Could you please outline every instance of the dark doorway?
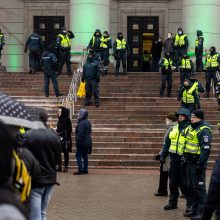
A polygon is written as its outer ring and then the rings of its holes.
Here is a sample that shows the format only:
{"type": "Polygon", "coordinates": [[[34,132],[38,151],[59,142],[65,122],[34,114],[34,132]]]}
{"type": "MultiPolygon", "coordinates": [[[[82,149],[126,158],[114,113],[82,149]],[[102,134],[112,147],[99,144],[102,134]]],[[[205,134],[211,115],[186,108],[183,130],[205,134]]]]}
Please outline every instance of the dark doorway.
{"type": "Polygon", "coordinates": [[[152,44],[153,40],[159,36],[159,17],[133,17],[128,16],[128,21],[127,19],[128,24],[127,29],[128,36],[127,36],[129,47],[130,45],[130,55],[128,58],[128,71],[135,72],[141,72],[143,67],[142,68],[142,63],[143,51],[146,50],[150,51],[152,44]]]}
{"type": "Polygon", "coordinates": [[[38,33],[42,38],[44,42],[44,46],[46,47],[51,43],[55,41],[56,37],[59,33],[60,32],[60,28],[65,26],[65,17],[63,16],[34,16],[34,31],[38,33]]]}

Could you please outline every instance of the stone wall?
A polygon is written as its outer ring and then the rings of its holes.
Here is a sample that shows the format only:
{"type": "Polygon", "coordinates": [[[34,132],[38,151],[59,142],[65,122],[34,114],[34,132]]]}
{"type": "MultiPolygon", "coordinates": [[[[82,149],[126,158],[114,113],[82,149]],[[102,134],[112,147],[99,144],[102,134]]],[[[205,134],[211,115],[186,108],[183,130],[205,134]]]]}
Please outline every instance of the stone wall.
{"type": "Polygon", "coordinates": [[[2,52],[2,65],[6,66],[8,72],[9,71],[23,71],[24,62],[23,61],[23,52],[24,30],[24,2],[20,0],[1,0],[0,3],[1,10],[0,17],[0,28],[4,34],[6,43],[2,52]]]}

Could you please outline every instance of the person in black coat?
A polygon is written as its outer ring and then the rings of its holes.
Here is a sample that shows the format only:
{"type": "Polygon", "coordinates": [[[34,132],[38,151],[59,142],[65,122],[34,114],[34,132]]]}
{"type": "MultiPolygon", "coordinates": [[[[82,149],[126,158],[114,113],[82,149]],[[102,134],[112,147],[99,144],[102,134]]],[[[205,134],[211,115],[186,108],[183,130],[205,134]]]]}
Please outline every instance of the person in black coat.
{"type": "Polygon", "coordinates": [[[209,187],[206,204],[205,205],[204,210],[202,215],[201,220],[211,220],[212,218],[213,213],[215,212],[216,218],[214,219],[220,219],[220,153],[216,161],[215,166],[213,170],[210,182],[209,187]]]}
{"type": "Polygon", "coordinates": [[[76,149],[76,157],[78,165],[78,171],[73,174],[75,175],[88,174],[88,154],[91,154],[92,150],[92,143],[91,132],[92,132],[91,128],[91,124],[89,120],[87,119],[88,117],[88,113],[86,109],[80,109],[78,116],[78,121],[75,132],[76,149]],[[83,158],[83,163],[82,161],[83,158]]]}
{"type": "MultiPolygon", "coordinates": [[[[62,151],[64,154],[64,168],[63,172],[68,172],[69,156],[69,152],[72,152],[72,142],[71,137],[72,129],[72,125],[69,115],[70,117],[70,113],[68,109],[64,107],[59,107],[58,112],[58,119],[56,131],[57,132],[61,139],[61,147],[62,151]]],[[[62,173],[61,156],[60,159],[58,166],[58,171],[62,173]]]]}
{"type": "MultiPolygon", "coordinates": [[[[23,134],[23,146],[30,150],[35,157],[38,161],[40,165],[40,174],[32,183],[31,195],[30,204],[30,212],[29,214],[30,220],[42,219],[46,219],[46,210],[48,206],[50,199],[52,193],[55,185],[58,185],[57,180],[56,167],[58,163],[60,155],[60,139],[58,135],[50,129],[40,129],[36,130],[29,130],[23,134]]],[[[47,117],[48,118],[46,113],[43,109],[39,114],[38,118],[39,122],[40,120],[44,123],[46,128],[47,117]]]]}
{"type": "Polygon", "coordinates": [[[159,72],[159,63],[161,56],[162,48],[163,46],[162,39],[159,37],[157,40],[156,39],[152,45],[152,47],[150,52],[152,55],[151,70],[153,72],[159,72]]]}

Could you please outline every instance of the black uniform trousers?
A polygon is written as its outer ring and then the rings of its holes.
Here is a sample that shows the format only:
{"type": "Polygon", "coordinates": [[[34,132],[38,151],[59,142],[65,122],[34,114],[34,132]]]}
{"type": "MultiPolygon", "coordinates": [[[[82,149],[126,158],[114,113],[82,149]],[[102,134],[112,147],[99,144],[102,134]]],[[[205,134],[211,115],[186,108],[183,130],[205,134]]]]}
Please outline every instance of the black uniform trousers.
{"type": "Polygon", "coordinates": [[[103,71],[104,75],[107,75],[108,71],[109,57],[109,49],[105,50],[103,50],[101,54],[101,58],[103,66],[103,71]]]}
{"type": "Polygon", "coordinates": [[[196,104],[194,103],[190,104],[192,103],[186,103],[182,102],[181,105],[182,108],[185,108],[189,110],[191,114],[194,110],[196,110],[196,104]]]}
{"type": "Polygon", "coordinates": [[[71,72],[71,64],[70,62],[71,56],[69,48],[68,50],[60,50],[59,53],[59,65],[58,74],[60,75],[62,73],[62,69],[65,62],[66,62],[67,70],[68,74],[71,74],[72,70],[71,72]]]}
{"type": "Polygon", "coordinates": [[[211,83],[211,79],[213,79],[214,84],[214,88],[215,88],[218,80],[217,81],[216,72],[218,71],[214,70],[212,71],[207,70],[206,75],[206,91],[209,92],[210,92],[211,83]]]}
{"type": "Polygon", "coordinates": [[[100,100],[99,99],[99,83],[95,80],[97,79],[89,79],[91,80],[86,80],[86,86],[85,84],[86,93],[85,104],[89,104],[91,101],[90,102],[92,95],[93,94],[95,100],[95,104],[99,104],[100,100]]]}
{"type": "Polygon", "coordinates": [[[49,96],[49,81],[51,78],[51,82],[52,81],[55,94],[57,97],[60,94],[58,86],[58,82],[56,78],[56,75],[54,70],[50,70],[52,71],[44,71],[44,86],[45,96],[49,96]]]}
{"type": "Polygon", "coordinates": [[[202,62],[203,55],[203,51],[200,51],[195,53],[196,57],[196,72],[202,72],[203,70],[203,60],[202,62]]]}
{"type": "Polygon", "coordinates": [[[202,213],[203,210],[205,205],[207,195],[206,190],[206,184],[205,186],[206,180],[206,170],[205,168],[201,170],[202,171],[198,173],[196,172],[197,168],[197,160],[188,159],[186,158],[185,168],[186,178],[186,193],[187,207],[191,207],[192,211],[195,215],[202,213]]]}
{"type": "Polygon", "coordinates": [[[159,193],[166,194],[168,193],[167,189],[168,181],[168,171],[163,171],[163,164],[161,164],[160,166],[160,170],[159,185],[158,190],[157,192],[159,193]]]}
{"type": "Polygon", "coordinates": [[[191,74],[191,70],[186,70],[182,69],[181,71],[180,69],[180,84],[184,84],[183,83],[185,79],[189,79],[191,74]]]}
{"type": "Polygon", "coordinates": [[[172,73],[162,73],[162,77],[160,89],[160,95],[163,95],[164,93],[164,91],[166,87],[166,81],[168,86],[167,89],[167,94],[171,94],[172,86],[172,73]]]}
{"type": "Polygon", "coordinates": [[[177,205],[178,201],[179,193],[179,187],[184,195],[186,193],[184,182],[186,181],[183,181],[183,177],[181,167],[182,160],[181,162],[181,156],[176,155],[178,156],[177,157],[173,159],[170,160],[169,178],[169,184],[170,194],[169,203],[175,205],[177,205]]]}
{"type": "Polygon", "coordinates": [[[116,75],[117,75],[119,74],[120,64],[122,60],[123,73],[126,73],[127,72],[126,65],[126,51],[117,51],[116,54],[116,75]]]}
{"type": "Polygon", "coordinates": [[[180,48],[174,48],[174,63],[176,64],[177,68],[176,72],[177,70],[178,72],[178,68],[177,64],[182,58],[183,54],[187,53],[186,52],[184,47],[180,48]]]}
{"type": "Polygon", "coordinates": [[[1,53],[3,48],[4,47],[0,46],[0,61],[1,59],[1,53]]]}
{"type": "Polygon", "coordinates": [[[39,50],[35,51],[30,51],[29,54],[29,68],[33,71],[35,72],[36,71],[40,69],[40,65],[41,51],[39,50]]]}

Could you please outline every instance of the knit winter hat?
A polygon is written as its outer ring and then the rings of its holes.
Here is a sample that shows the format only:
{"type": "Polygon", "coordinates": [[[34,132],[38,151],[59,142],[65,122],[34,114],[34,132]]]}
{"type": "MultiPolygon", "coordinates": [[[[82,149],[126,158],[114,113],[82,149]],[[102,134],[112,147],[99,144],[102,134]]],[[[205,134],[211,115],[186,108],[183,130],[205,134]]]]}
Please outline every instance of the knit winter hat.
{"type": "Polygon", "coordinates": [[[171,112],[167,114],[166,118],[171,120],[172,121],[177,121],[177,118],[174,112],[171,112]]]}
{"type": "Polygon", "coordinates": [[[193,111],[191,114],[191,116],[194,116],[202,120],[204,120],[204,112],[201,110],[200,109],[193,111]]]}

